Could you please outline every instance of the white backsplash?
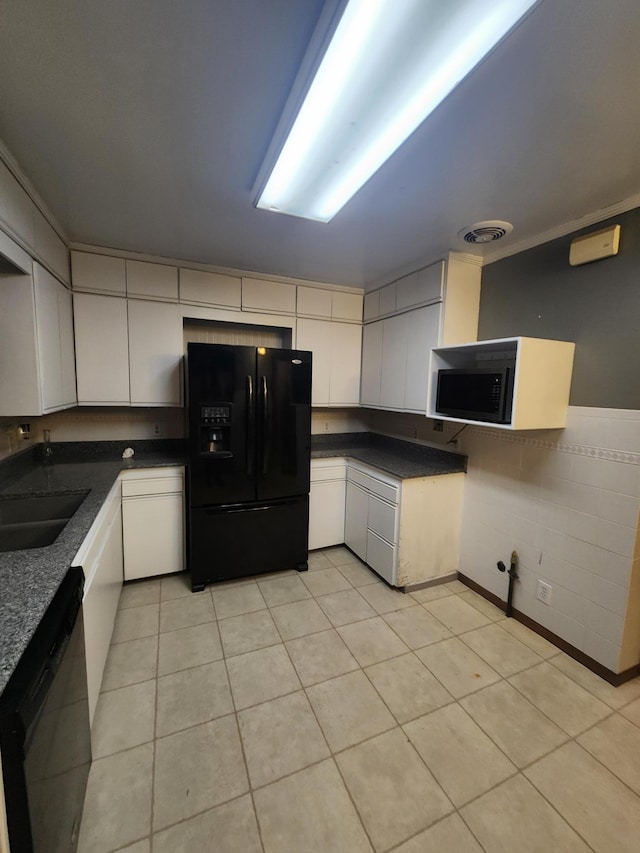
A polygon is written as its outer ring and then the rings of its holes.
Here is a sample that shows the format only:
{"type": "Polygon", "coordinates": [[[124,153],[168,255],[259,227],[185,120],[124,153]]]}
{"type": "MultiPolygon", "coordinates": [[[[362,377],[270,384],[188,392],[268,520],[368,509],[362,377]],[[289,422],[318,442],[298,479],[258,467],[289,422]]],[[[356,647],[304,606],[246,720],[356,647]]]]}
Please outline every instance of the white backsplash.
{"type": "Polygon", "coordinates": [[[640,415],[639,411],[570,407],[567,429],[513,433],[491,428],[469,428],[460,438],[460,449],[469,456],[463,511],[460,571],[505,600],[508,579],[495,568],[499,559],[508,564],[512,549],[519,554],[519,576],[513,606],[610,669],[619,672],[640,662],[640,573],[638,527],[640,499],[640,415]],[[535,598],[538,578],[552,585],[551,603],[547,606],[535,598]]]}
{"type": "Polygon", "coordinates": [[[358,432],[367,431],[368,428],[363,417],[363,410],[354,408],[348,409],[327,408],[325,409],[313,408],[312,415],[311,430],[312,434],[324,434],[358,432]]]}

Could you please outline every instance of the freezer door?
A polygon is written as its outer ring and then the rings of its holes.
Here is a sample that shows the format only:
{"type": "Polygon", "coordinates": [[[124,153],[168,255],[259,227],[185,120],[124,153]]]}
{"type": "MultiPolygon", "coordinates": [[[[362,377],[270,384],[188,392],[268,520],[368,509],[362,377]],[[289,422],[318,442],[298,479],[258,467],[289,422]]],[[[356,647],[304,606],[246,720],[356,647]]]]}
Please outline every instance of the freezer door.
{"type": "Polygon", "coordinates": [[[256,462],[255,417],[256,389],[255,370],[256,348],[250,347],[210,344],[188,343],[186,364],[186,381],[189,427],[189,493],[191,506],[206,506],[256,500],[256,462]]]}
{"type": "Polygon", "coordinates": [[[267,500],[304,495],[309,492],[310,469],[311,397],[311,372],[312,356],[310,352],[279,349],[259,348],[257,356],[257,500],[267,500]]]}
{"type": "Polygon", "coordinates": [[[201,590],[209,583],[286,569],[306,570],[308,553],[308,498],[304,496],[285,501],[230,507],[193,508],[190,513],[191,531],[189,546],[189,564],[193,591],[201,590]]]}

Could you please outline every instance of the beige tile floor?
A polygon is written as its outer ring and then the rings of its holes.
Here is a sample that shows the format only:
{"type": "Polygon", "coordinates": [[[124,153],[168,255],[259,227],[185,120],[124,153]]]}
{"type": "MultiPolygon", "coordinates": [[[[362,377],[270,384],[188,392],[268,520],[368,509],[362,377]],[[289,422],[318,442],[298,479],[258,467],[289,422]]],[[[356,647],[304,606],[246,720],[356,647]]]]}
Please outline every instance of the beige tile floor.
{"type": "Polygon", "coordinates": [[[140,582],[124,587],[96,717],[94,754],[81,829],[79,853],[358,853],[365,850],[428,853],[617,851],[640,851],[640,679],[615,689],[456,581],[407,596],[388,588],[344,547],[311,554],[309,573],[287,572],[219,585],[192,596],[183,575],[140,582]]]}

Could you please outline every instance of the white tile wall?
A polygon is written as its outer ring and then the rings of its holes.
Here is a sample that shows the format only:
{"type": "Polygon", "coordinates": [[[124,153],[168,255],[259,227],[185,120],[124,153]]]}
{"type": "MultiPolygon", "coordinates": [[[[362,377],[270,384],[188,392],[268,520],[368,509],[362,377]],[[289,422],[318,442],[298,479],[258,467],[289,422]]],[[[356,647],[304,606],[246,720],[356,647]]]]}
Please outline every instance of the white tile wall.
{"type": "Polygon", "coordinates": [[[460,571],[505,600],[508,579],[495,568],[497,560],[508,562],[512,549],[518,552],[520,579],[515,589],[514,606],[610,669],[618,672],[640,662],[640,615],[634,614],[640,599],[638,516],[640,505],[640,411],[570,407],[567,429],[514,434],[490,429],[470,428],[461,436],[460,449],[469,455],[463,514],[460,571]],[[535,598],[539,578],[553,585],[551,605],[544,605],[535,598]]]}

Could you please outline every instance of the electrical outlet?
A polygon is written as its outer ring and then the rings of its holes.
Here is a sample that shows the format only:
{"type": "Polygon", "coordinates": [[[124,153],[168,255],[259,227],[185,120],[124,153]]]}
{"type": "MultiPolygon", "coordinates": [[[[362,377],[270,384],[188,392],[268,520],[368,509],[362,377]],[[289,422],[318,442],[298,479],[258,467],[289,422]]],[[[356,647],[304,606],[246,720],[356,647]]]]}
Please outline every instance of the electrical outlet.
{"type": "Polygon", "coordinates": [[[442,432],[443,430],[443,421],[439,420],[434,420],[433,423],[433,430],[437,432],[442,432]]]}
{"type": "Polygon", "coordinates": [[[154,423],[153,426],[152,432],[153,436],[161,436],[162,432],[161,425],[160,423],[154,423]]]}
{"type": "Polygon", "coordinates": [[[330,425],[328,420],[325,420],[324,423],[324,430],[325,432],[329,432],[329,427],[330,425]]]}
{"type": "Polygon", "coordinates": [[[419,437],[419,431],[418,427],[414,427],[413,430],[413,437],[414,439],[418,439],[419,437]]]}
{"type": "Polygon", "coordinates": [[[538,580],[536,596],[538,600],[547,605],[549,605],[551,600],[552,586],[549,584],[541,580],[538,580]]]}

